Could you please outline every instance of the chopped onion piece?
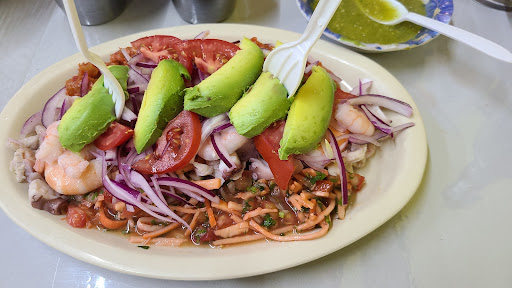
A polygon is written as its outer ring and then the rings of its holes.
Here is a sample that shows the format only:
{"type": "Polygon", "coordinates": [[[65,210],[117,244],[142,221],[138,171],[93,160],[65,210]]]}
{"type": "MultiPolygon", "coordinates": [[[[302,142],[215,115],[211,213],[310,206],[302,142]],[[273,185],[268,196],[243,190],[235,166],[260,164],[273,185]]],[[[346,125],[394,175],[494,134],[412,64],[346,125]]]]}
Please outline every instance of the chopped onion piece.
{"type": "Polygon", "coordinates": [[[193,39],[205,39],[210,33],[210,31],[208,30],[204,30],[206,31],[203,31],[194,37],[193,39]]]}
{"type": "Polygon", "coordinates": [[[125,106],[122,113],[121,118],[121,119],[125,120],[129,122],[133,121],[137,119],[137,115],[135,113],[125,106]]]}

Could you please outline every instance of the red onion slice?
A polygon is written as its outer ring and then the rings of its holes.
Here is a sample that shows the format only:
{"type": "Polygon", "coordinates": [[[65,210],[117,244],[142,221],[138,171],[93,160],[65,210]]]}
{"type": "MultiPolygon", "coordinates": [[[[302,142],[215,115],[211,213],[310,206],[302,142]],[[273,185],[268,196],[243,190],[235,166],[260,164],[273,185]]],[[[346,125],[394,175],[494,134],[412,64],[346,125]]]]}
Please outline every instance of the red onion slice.
{"type": "Polygon", "coordinates": [[[81,87],[80,92],[81,90],[81,94],[80,96],[82,97],[86,95],[88,91],[89,85],[89,79],[88,74],[89,73],[85,72],[81,82],[81,87]]]}
{"type": "Polygon", "coordinates": [[[333,149],[335,158],[339,168],[341,183],[342,201],[342,205],[347,205],[348,201],[348,193],[347,182],[346,171],[342,156],[338,144],[334,135],[330,129],[327,129],[330,144],[333,149]]]}
{"type": "Polygon", "coordinates": [[[366,105],[362,105],[360,106],[363,111],[372,124],[378,129],[388,134],[391,134],[392,130],[392,128],[381,120],[381,119],[375,116],[372,112],[367,109],[366,105]]]}
{"type": "Polygon", "coordinates": [[[42,111],[42,117],[41,121],[43,125],[47,128],[50,124],[56,121],[60,111],[63,102],[67,95],[66,94],[66,89],[65,87],[61,89],[48,100],[45,105],[42,111]]]}
{"type": "Polygon", "coordinates": [[[157,64],[151,63],[139,62],[135,64],[137,67],[148,68],[156,68],[157,66],[157,64]]]}
{"type": "Polygon", "coordinates": [[[127,83],[131,83],[133,81],[134,84],[137,85],[144,84],[148,84],[149,80],[150,79],[146,77],[131,67],[128,72],[129,78],[129,82],[127,83]]]}
{"type": "Polygon", "coordinates": [[[408,117],[412,116],[412,107],[408,104],[402,101],[396,99],[381,95],[373,94],[367,94],[362,96],[357,97],[347,100],[347,103],[351,105],[360,105],[367,104],[380,106],[394,111],[408,117]]]}
{"type": "Polygon", "coordinates": [[[212,133],[210,136],[212,145],[215,151],[221,160],[227,167],[231,169],[232,167],[233,169],[234,165],[229,159],[229,155],[226,150],[222,145],[217,145],[216,137],[217,139],[217,137],[215,133],[212,133]]]}
{"type": "Polygon", "coordinates": [[[215,203],[219,203],[220,199],[210,190],[206,189],[201,186],[190,181],[174,177],[159,177],[158,180],[159,185],[170,186],[182,190],[187,190],[204,197],[215,203]]]}
{"type": "Polygon", "coordinates": [[[32,132],[35,131],[35,127],[39,125],[41,125],[42,115],[42,111],[38,111],[40,112],[37,112],[28,118],[23,125],[21,131],[20,130],[20,135],[23,137],[32,132]]]}
{"type": "Polygon", "coordinates": [[[163,202],[153,190],[149,184],[146,180],[141,174],[137,172],[132,170],[130,173],[130,178],[133,184],[137,187],[143,190],[160,211],[169,216],[173,219],[181,223],[190,230],[189,224],[171,210],[169,208],[166,203],[163,202]]]}

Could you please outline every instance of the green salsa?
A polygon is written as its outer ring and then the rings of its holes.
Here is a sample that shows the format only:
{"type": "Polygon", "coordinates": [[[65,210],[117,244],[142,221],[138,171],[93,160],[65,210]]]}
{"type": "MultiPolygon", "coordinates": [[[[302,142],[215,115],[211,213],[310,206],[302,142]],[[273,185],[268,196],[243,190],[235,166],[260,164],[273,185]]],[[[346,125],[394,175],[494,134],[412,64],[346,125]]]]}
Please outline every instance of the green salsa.
{"type": "MultiPolygon", "coordinates": [[[[413,38],[420,31],[421,27],[415,24],[408,22],[403,22],[396,25],[386,25],[375,22],[363,13],[361,9],[365,10],[376,19],[387,20],[394,18],[397,12],[383,1],[377,0],[343,0],[335,13],[328,26],[331,31],[342,35],[349,40],[356,42],[388,44],[404,42],[413,38]]],[[[422,15],[426,15],[425,6],[421,0],[398,0],[410,11],[422,15]]],[[[319,0],[314,0],[312,4],[313,9],[317,6],[319,0]]]]}

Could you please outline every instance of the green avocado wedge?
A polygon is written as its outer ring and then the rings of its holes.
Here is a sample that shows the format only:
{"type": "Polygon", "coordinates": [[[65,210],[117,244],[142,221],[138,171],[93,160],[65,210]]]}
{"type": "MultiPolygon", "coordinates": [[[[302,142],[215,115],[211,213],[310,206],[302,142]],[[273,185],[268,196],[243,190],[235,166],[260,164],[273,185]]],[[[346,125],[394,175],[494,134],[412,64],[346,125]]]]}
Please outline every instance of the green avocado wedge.
{"type": "Polygon", "coordinates": [[[276,121],[285,117],[290,107],[290,102],[287,96],[287,89],[280,83],[279,79],[275,78],[268,72],[262,73],[254,84],[230,110],[229,115],[231,122],[239,134],[249,138],[259,135],[269,126],[276,121]]]}
{"type": "MultiPolygon", "coordinates": [[[[67,149],[73,152],[80,152],[84,146],[94,141],[97,137],[103,133],[116,118],[114,111],[114,103],[108,89],[103,86],[103,74],[95,83],[88,94],[76,100],[66,113],[64,114],[58,127],[59,139],[62,146],[67,149]]],[[[114,65],[108,68],[119,82],[125,93],[127,95],[128,66],[114,65]]]]}
{"type": "Polygon", "coordinates": [[[279,155],[280,159],[285,160],[291,154],[300,154],[309,152],[317,146],[323,137],[329,124],[332,112],[334,97],[335,85],[326,70],[318,66],[314,66],[312,70],[313,72],[302,87],[300,87],[290,108],[286,122],[282,138],[280,142],[279,155]]]}
{"type": "Polygon", "coordinates": [[[247,38],[243,38],[240,45],[240,50],[225,64],[218,70],[194,87],[185,89],[184,109],[191,111],[206,117],[212,117],[229,111],[233,105],[237,102],[247,88],[253,84],[261,73],[263,64],[264,56],[262,51],[257,45],[247,38]]]}
{"type": "Polygon", "coordinates": [[[162,60],[153,71],[147,88],[145,92],[134,130],[134,144],[138,153],[140,153],[150,146],[154,144],[161,135],[168,122],[183,110],[183,105],[185,84],[182,76],[190,80],[190,75],[184,66],[175,60],[162,60]]]}

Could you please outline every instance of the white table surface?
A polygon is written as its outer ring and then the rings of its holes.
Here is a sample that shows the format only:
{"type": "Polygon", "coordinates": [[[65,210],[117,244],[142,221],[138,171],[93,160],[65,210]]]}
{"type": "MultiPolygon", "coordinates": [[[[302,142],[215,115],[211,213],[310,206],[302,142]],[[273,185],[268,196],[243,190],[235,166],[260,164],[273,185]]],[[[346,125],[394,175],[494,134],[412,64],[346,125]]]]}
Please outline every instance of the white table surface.
{"type": "MultiPolygon", "coordinates": [[[[232,280],[204,282],[179,282],[149,279],[116,273],[79,261],[40,242],[15,224],[0,210],[0,227],[3,235],[0,239],[0,287],[284,287],[512,287],[512,151],[512,64],[504,63],[444,37],[440,37],[427,45],[407,51],[366,55],[387,69],[404,85],[417,104],[425,122],[429,146],[429,156],[423,182],[413,198],[401,212],[375,231],[353,244],[319,260],[293,268],[261,276],[232,280]]],[[[65,15],[52,0],[0,0],[0,79],[1,83],[0,104],[1,109],[23,84],[50,65],[77,52],[65,15]]],[[[179,18],[171,0],[133,0],[120,17],[104,25],[84,27],[85,36],[91,46],[126,35],[151,29],[188,24],[179,18]]],[[[454,25],[485,37],[512,51],[512,14],[486,7],[473,0],[455,0],[454,25]]],[[[226,22],[242,23],[276,27],[298,32],[302,32],[307,23],[300,13],[294,0],[239,0],[234,14],[226,22]]]]}

